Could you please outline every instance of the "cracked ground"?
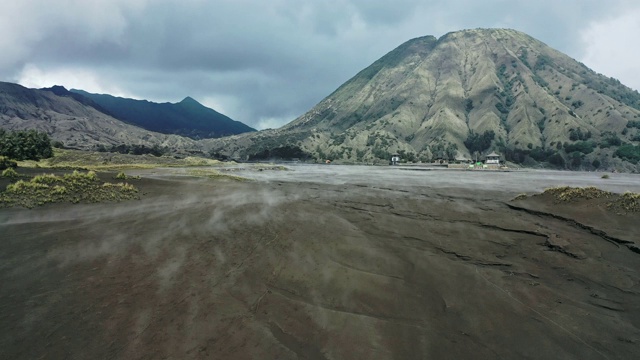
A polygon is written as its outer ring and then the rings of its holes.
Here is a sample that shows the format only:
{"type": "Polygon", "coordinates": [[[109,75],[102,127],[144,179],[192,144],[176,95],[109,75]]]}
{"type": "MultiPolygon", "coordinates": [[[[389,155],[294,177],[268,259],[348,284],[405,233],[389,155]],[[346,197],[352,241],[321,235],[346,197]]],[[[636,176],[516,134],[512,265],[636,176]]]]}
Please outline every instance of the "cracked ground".
{"type": "Polygon", "coordinates": [[[631,359],[640,355],[640,254],[634,251],[640,231],[640,215],[610,213],[597,203],[556,204],[541,196],[511,202],[517,192],[433,184],[333,183],[290,181],[223,182],[182,177],[159,177],[140,180],[142,200],[110,204],[56,205],[33,209],[0,209],[0,358],[185,359],[403,359],[428,358],[631,359]]]}

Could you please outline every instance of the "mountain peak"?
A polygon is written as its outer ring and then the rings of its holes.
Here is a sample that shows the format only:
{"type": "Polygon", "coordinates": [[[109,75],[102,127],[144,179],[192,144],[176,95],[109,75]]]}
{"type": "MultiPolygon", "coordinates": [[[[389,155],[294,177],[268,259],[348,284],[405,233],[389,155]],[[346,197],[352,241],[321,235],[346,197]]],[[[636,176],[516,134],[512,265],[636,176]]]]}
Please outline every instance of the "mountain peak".
{"type": "MultiPolygon", "coordinates": [[[[612,168],[621,164],[625,149],[640,147],[640,95],[617,81],[598,74],[577,61],[522,32],[511,29],[470,29],[448,33],[439,38],[424,36],[409,40],[391,51],[354,76],[309,111],[279,130],[279,137],[295,139],[288,144],[298,146],[319,159],[327,158],[369,162],[388,161],[389,154],[404,152],[408,161],[430,161],[444,152],[453,160],[459,155],[469,158],[495,151],[503,154],[506,160],[521,164],[547,163],[561,168],[582,169],[612,168]],[[627,146],[617,153],[615,146],[627,146]]],[[[270,139],[254,147],[268,148],[270,139]]],[[[640,163],[640,154],[627,156],[640,163]]],[[[627,163],[630,169],[635,169],[635,163],[627,163]]]]}
{"type": "Polygon", "coordinates": [[[157,103],[144,100],[139,100],[117,97],[105,94],[94,94],[77,91],[100,105],[116,118],[148,130],[168,134],[177,134],[194,138],[211,138],[232,135],[256,130],[244,124],[238,122],[203,105],[189,96],[178,102],[157,103]]]}
{"type": "Polygon", "coordinates": [[[63,86],[59,85],[55,85],[49,88],[42,88],[41,90],[49,91],[59,96],[65,96],[70,94],[70,92],[63,86]]]}
{"type": "Polygon", "coordinates": [[[201,105],[200,103],[191,97],[190,96],[186,96],[180,103],[181,104],[194,104],[201,105]]]}

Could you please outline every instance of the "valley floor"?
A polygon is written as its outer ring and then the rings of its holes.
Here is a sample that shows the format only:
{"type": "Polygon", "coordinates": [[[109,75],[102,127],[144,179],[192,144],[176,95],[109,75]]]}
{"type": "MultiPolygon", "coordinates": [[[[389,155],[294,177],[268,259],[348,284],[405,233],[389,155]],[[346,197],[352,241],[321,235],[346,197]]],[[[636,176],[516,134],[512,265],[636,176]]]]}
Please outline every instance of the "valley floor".
{"type": "Polygon", "coordinates": [[[595,200],[559,205],[543,195],[511,202],[516,195],[558,185],[595,186],[617,192],[640,191],[638,176],[618,173],[606,180],[594,173],[532,172],[513,173],[419,172],[388,168],[321,166],[293,166],[291,171],[255,171],[245,174],[257,181],[237,182],[179,176],[175,170],[140,170],[140,200],[104,204],[55,204],[33,209],[0,208],[0,358],[141,359],[173,358],[180,359],[314,359],[507,358],[627,359],[640,357],[640,255],[624,243],[636,241],[640,228],[640,213],[617,214],[595,200]]]}

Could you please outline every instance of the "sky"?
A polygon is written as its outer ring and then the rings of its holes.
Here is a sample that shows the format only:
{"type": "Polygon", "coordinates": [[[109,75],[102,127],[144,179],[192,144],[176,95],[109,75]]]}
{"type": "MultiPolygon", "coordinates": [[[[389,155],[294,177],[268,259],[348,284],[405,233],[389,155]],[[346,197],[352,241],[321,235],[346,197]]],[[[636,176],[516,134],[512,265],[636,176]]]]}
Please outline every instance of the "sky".
{"type": "Polygon", "coordinates": [[[510,28],[522,31],[584,63],[597,72],[616,78],[633,89],[640,89],[640,3],[636,0],[253,0],[34,0],[0,1],[0,80],[35,88],[57,85],[89,91],[158,102],[177,102],[188,96],[228,116],[258,129],[279,127],[303,114],[358,72],[405,41],[419,36],[432,35],[439,37],[451,31],[474,28],[510,28]]]}

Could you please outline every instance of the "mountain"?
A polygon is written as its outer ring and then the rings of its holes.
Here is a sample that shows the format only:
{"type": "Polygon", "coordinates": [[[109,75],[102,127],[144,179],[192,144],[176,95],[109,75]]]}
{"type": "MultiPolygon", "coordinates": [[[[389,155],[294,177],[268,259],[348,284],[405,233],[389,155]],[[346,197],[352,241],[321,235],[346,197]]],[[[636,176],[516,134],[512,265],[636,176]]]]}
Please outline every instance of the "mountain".
{"type": "Polygon", "coordinates": [[[167,147],[176,151],[197,151],[200,147],[196,141],[175,135],[168,135],[145,130],[125,123],[103,112],[101,107],[90,99],[86,98],[79,94],[69,92],[65,88],[58,86],[46,89],[29,89],[16,84],[0,82],[0,127],[10,130],[17,130],[34,129],[48,133],[53,140],[61,141],[68,147],[89,150],[93,150],[100,146],[121,145],[138,145],[167,147]]]}
{"type": "Polygon", "coordinates": [[[143,100],[128,99],[104,94],[94,94],[72,88],[71,92],[78,94],[93,101],[115,117],[130,124],[149,130],[167,134],[176,134],[193,138],[214,138],[255,131],[256,130],[238,121],[234,121],[228,117],[202,105],[191,97],[187,97],[179,103],[156,103],[143,100]]]}
{"type": "Polygon", "coordinates": [[[207,146],[225,155],[254,158],[277,153],[300,151],[318,159],[326,158],[354,162],[388,161],[390,153],[399,152],[405,160],[426,161],[440,157],[461,157],[472,158],[497,151],[510,161],[531,166],[542,165],[574,169],[623,168],[629,171],[639,170],[635,164],[640,160],[640,94],[614,79],[598,74],[570,57],[521,32],[504,29],[476,29],[449,33],[438,39],[432,36],[419,37],[406,42],[354,76],[309,111],[280,129],[213,141],[207,146]]]}

